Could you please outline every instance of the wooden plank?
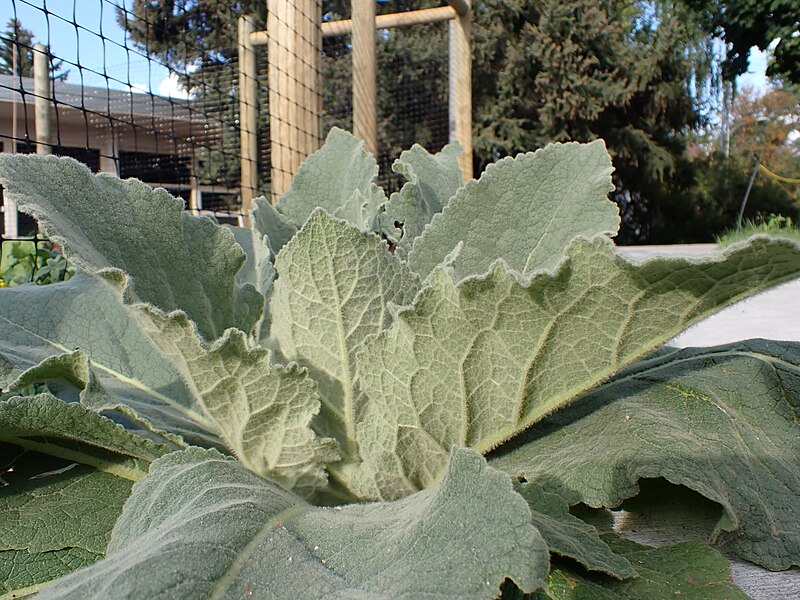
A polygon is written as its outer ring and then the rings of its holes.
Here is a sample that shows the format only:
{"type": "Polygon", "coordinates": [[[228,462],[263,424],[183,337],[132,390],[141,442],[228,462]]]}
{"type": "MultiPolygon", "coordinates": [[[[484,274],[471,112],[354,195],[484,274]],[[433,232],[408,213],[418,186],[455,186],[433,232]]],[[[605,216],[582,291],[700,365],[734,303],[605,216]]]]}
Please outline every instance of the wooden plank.
{"type": "Polygon", "coordinates": [[[36,134],[36,154],[51,154],[53,145],[52,126],[52,106],[51,102],[52,96],[48,50],[43,44],[36,44],[33,51],[34,67],[35,118],[36,134]]]}
{"type": "MultiPolygon", "coordinates": [[[[410,26],[420,24],[440,22],[454,19],[459,15],[451,6],[441,7],[381,15],[376,16],[376,29],[386,29],[410,26]]],[[[342,35],[349,35],[352,31],[352,19],[321,22],[322,37],[332,37],[342,35]]],[[[267,45],[268,31],[256,31],[251,34],[251,44],[256,45],[267,45]]]]}
{"type": "Polygon", "coordinates": [[[377,157],[377,76],[375,0],[351,0],[352,23],[353,97],[353,123],[354,135],[363,141],[367,150],[377,157]]]}
{"type": "Polygon", "coordinates": [[[463,178],[467,181],[473,179],[472,122],[472,74],[471,25],[472,19],[470,11],[449,23],[449,115],[450,137],[451,141],[458,141],[463,149],[459,159],[459,164],[463,178]]]}
{"type": "Polygon", "coordinates": [[[257,148],[257,76],[255,50],[250,41],[250,35],[255,29],[255,19],[253,15],[244,15],[239,17],[238,24],[239,92],[240,144],[241,178],[240,186],[241,194],[242,212],[247,215],[251,207],[252,200],[257,193],[258,181],[257,148]]]}

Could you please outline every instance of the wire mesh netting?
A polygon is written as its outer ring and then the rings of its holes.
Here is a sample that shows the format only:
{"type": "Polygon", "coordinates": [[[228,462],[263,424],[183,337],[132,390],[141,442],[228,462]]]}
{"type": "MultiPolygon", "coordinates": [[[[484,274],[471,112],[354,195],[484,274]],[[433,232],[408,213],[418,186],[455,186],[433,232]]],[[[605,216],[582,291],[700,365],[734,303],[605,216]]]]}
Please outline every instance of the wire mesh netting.
{"type": "MultiPolygon", "coordinates": [[[[265,29],[268,3],[264,0],[231,3],[208,0],[0,0],[0,143],[2,151],[25,153],[42,152],[74,157],[94,171],[139,178],[149,184],[166,188],[195,212],[214,213],[221,222],[241,223],[242,166],[238,18],[251,13],[257,29],[265,29]],[[47,86],[38,88],[33,72],[38,43],[47,62],[47,86]],[[50,130],[37,130],[37,99],[49,107],[50,130]]],[[[447,73],[447,24],[439,23],[377,32],[380,183],[394,191],[402,184],[390,167],[401,151],[418,142],[435,151],[448,142],[447,73]]],[[[322,85],[308,86],[294,110],[307,110],[321,90],[322,130],[297,133],[321,139],[333,124],[352,130],[352,73],[350,36],[324,38],[321,74],[312,74],[322,85]]],[[[284,82],[268,71],[267,45],[254,46],[257,80],[255,96],[257,193],[269,194],[272,174],[271,132],[285,107],[270,107],[270,88],[273,84],[273,104],[288,80],[309,81],[307,70],[313,67],[298,54],[282,66],[284,82]]],[[[319,2],[320,11],[303,19],[277,21],[283,26],[311,34],[316,13],[324,20],[349,18],[349,2],[319,2]]],[[[13,206],[5,206],[3,238],[34,234],[36,224],[23,214],[12,220],[13,206]]],[[[379,12],[410,10],[413,3],[396,1],[379,3],[379,12]]],[[[302,145],[298,137],[274,135],[282,143],[302,145]]]]}
{"type": "MultiPolygon", "coordinates": [[[[448,26],[445,21],[394,29],[378,30],[376,42],[377,67],[378,153],[377,159],[380,167],[380,184],[389,192],[399,190],[404,180],[392,171],[391,166],[400,153],[417,143],[431,151],[439,151],[449,140],[448,85],[448,26]]],[[[352,64],[350,35],[323,38],[323,127],[326,132],[333,125],[352,131],[352,64]]],[[[386,3],[378,4],[378,14],[440,5],[437,3],[386,3]]],[[[326,14],[328,20],[349,19],[350,15],[346,5],[339,13],[326,14]]]]}

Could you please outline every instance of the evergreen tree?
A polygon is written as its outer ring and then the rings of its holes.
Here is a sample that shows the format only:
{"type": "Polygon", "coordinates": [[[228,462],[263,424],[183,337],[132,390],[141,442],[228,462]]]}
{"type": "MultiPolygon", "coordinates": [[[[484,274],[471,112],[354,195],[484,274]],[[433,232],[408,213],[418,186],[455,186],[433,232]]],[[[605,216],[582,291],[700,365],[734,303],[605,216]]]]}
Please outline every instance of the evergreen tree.
{"type": "MultiPolygon", "coordinates": [[[[6,29],[0,35],[0,74],[10,75],[14,73],[23,77],[33,77],[33,49],[36,42],[31,31],[23,27],[19,21],[10,18],[6,25],[6,29]],[[16,71],[14,67],[14,53],[16,53],[16,71]]],[[[54,80],[63,81],[68,77],[68,71],[62,71],[63,61],[51,61],[52,76],[54,80]]]]}

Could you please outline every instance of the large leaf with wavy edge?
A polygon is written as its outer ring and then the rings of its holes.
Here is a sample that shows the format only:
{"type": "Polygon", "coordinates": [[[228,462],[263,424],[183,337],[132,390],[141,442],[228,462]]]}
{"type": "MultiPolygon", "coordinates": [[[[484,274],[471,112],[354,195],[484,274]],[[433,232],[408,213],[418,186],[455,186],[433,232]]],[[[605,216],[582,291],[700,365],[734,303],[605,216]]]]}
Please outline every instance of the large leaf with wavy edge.
{"type": "Polygon", "coordinates": [[[569,512],[569,504],[558,495],[547,491],[540,485],[534,482],[515,482],[515,490],[527,501],[532,513],[532,523],[539,531],[547,543],[552,553],[573,559],[589,570],[605,573],[620,579],[634,577],[638,574],[627,559],[613,552],[601,538],[595,528],[569,512]]]}
{"type": "Polygon", "coordinates": [[[8,198],[15,201],[20,210],[34,215],[48,238],[62,246],[65,256],[83,270],[94,273],[111,267],[125,272],[130,278],[129,299],[150,303],[165,311],[180,309],[187,313],[207,339],[217,339],[227,327],[236,327],[249,332],[259,317],[263,302],[262,297],[249,286],[237,287],[234,281],[236,273],[245,261],[244,253],[234,242],[231,232],[205,218],[194,217],[183,211],[183,201],[172,197],[163,189],[154,190],[138,180],[123,180],[103,174],[95,176],[83,165],[69,158],[1,154],[0,159],[0,181],[8,198]]]}
{"type": "Polygon", "coordinates": [[[577,571],[568,565],[556,565],[548,576],[546,588],[528,596],[507,594],[503,599],[512,600],[527,598],[531,600],[647,600],[679,598],[683,600],[747,600],[748,596],[731,582],[730,563],[719,552],[700,543],[690,542],[655,548],[634,543],[611,534],[607,534],[602,537],[614,550],[636,564],[641,576],[625,581],[615,581],[577,571]]]}
{"type": "MultiPolygon", "coordinates": [[[[80,273],[68,282],[46,286],[26,286],[4,289],[0,292],[0,363],[4,364],[5,375],[0,381],[1,388],[14,390],[23,386],[60,377],[81,389],[81,402],[97,411],[114,409],[123,406],[151,425],[201,445],[223,445],[213,422],[194,402],[188,387],[175,367],[160,354],[127,307],[122,304],[119,291],[105,281],[80,273]]],[[[124,286],[124,280],[117,280],[117,288],[124,286]]]]}
{"type": "Polygon", "coordinates": [[[338,460],[339,456],[332,439],[320,440],[310,428],[310,423],[321,407],[316,385],[297,364],[286,367],[272,364],[270,351],[259,347],[251,348],[243,332],[232,329],[210,347],[205,346],[186,315],[178,312],[165,316],[143,308],[141,323],[160,351],[172,364],[188,384],[193,401],[212,419],[226,447],[231,450],[243,465],[262,476],[269,476],[286,487],[308,496],[326,484],[325,464],[338,460]]]}
{"type": "Polygon", "coordinates": [[[467,449],[454,450],[447,472],[437,486],[396,502],[346,506],[329,509],[311,506],[296,496],[252,474],[213,451],[191,449],[169,455],[153,463],[149,476],[137,484],[115,528],[106,559],[59,581],[40,595],[41,600],[74,598],[110,600],[132,596],[152,598],[170,594],[187,600],[224,597],[267,596],[274,598],[435,598],[488,599],[496,597],[500,583],[507,577],[529,593],[542,586],[548,567],[547,546],[529,520],[531,515],[523,499],[513,492],[509,477],[486,466],[484,459],[467,449]]]}
{"type": "Polygon", "coordinates": [[[583,502],[592,506],[615,506],[638,492],[637,479],[663,477],[673,483],[683,485],[722,505],[723,513],[712,539],[735,550],[741,557],[775,570],[800,564],[800,533],[796,525],[800,505],[800,344],[754,340],[708,349],[689,349],[667,353],[637,364],[566,411],[557,413],[525,434],[512,450],[499,454],[490,464],[550,487],[572,503],[583,502]]]}
{"type": "Polygon", "coordinates": [[[278,202],[275,208],[294,226],[301,227],[317,207],[346,220],[361,230],[370,230],[377,206],[386,201],[384,193],[374,182],[378,175],[379,169],[374,157],[365,149],[363,142],[348,132],[335,127],[330,130],[322,148],[307,158],[294,175],[291,187],[278,202]]]}
{"type": "Polygon", "coordinates": [[[323,464],[337,458],[329,443],[318,439],[308,425],[320,407],[315,385],[298,367],[287,368],[271,364],[268,350],[249,347],[243,332],[232,329],[208,347],[182,312],[167,317],[145,307],[123,306],[118,291],[104,281],[81,274],[63,284],[51,286],[23,286],[2,291],[0,295],[0,357],[12,368],[2,385],[11,389],[60,377],[81,389],[81,402],[91,409],[123,412],[157,430],[179,435],[193,443],[224,448],[236,454],[247,466],[290,487],[295,485],[305,493],[325,484],[323,464]]]}
{"type": "Polygon", "coordinates": [[[300,232],[278,255],[275,265],[278,275],[275,285],[272,306],[272,334],[284,356],[308,367],[311,375],[318,381],[323,405],[316,426],[318,430],[339,440],[345,459],[351,461],[356,457],[355,432],[358,386],[355,356],[369,335],[383,330],[390,321],[389,304],[409,304],[418,289],[418,278],[398,259],[387,252],[386,244],[375,235],[362,233],[347,223],[331,217],[322,211],[316,211],[300,232]]]}
{"type": "Polygon", "coordinates": [[[486,274],[496,260],[503,259],[524,283],[536,272],[556,267],[562,260],[570,243],[577,236],[592,238],[599,234],[615,235],[619,225],[618,208],[607,196],[614,189],[611,183],[611,161],[602,140],[587,144],[553,144],[535,152],[504,159],[488,167],[479,180],[471,182],[457,192],[442,212],[436,215],[420,237],[415,240],[409,258],[411,268],[425,278],[461,244],[460,252],[453,263],[454,275],[457,280],[486,274]]]}
{"type": "Polygon", "coordinates": [[[149,462],[171,451],[168,447],[150,442],[128,432],[119,425],[77,404],[67,404],[49,395],[39,395],[32,397],[17,397],[0,403],[0,453],[3,469],[0,487],[0,596],[19,597],[103,556],[111,530],[134,483],[147,473],[149,462]]]}
{"type": "Polygon", "coordinates": [[[610,240],[601,237],[593,241],[577,240],[554,276],[543,272],[524,287],[499,264],[485,278],[468,280],[457,287],[443,270],[435,272],[429,287],[420,292],[412,308],[400,312],[390,329],[366,341],[359,360],[360,381],[368,399],[358,423],[358,441],[364,464],[354,485],[362,497],[394,498],[431,484],[444,466],[450,445],[467,446],[486,452],[577,397],[673,337],[684,328],[729,303],[800,274],[800,246],[788,241],[759,238],[707,260],[655,259],[635,266],[616,254],[610,240]]]}
{"type": "Polygon", "coordinates": [[[419,145],[415,145],[409,150],[402,152],[392,167],[395,172],[404,176],[407,180],[400,191],[393,194],[378,217],[381,229],[397,247],[398,254],[406,256],[415,240],[434,216],[440,212],[464,182],[458,163],[461,147],[457,142],[446,146],[439,153],[432,155],[419,145]]]}

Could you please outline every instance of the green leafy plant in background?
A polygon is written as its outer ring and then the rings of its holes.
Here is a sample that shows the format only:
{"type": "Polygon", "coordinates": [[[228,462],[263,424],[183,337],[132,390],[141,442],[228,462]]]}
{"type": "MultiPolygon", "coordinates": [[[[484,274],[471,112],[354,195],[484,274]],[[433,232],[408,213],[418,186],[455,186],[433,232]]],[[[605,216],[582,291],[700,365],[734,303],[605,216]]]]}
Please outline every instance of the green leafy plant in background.
{"type": "Polygon", "coordinates": [[[800,241],[800,229],[791,217],[781,215],[771,214],[764,219],[756,221],[745,221],[739,230],[729,230],[717,238],[717,243],[726,246],[749,238],[756,234],[767,234],[775,236],[787,237],[796,240],[800,241]]]}
{"type": "Polygon", "coordinates": [[[75,270],[49,241],[8,240],[3,242],[0,251],[0,287],[14,286],[32,282],[39,284],[47,284],[67,280],[75,274],[75,270]]]}
{"type": "Polygon", "coordinates": [[[569,511],[572,504],[613,507],[637,493],[639,479],[661,477],[694,490],[723,507],[711,541],[768,569],[800,565],[800,536],[794,523],[800,495],[800,345],[757,340],[709,349],[662,349],[677,332],[734,301],[800,275],[800,244],[759,235],[704,260],[654,259],[638,264],[619,256],[611,239],[620,224],[617,209],[609,199],[612,165],[603,143],[554,145],[493,164],[478,181],[462,183],[452,145],[433,155],[416,146],[402,155],[394,167],[408,182],[389,199],[374,182],[378,165],[353,136],[334,128],[323,147],[302,165],[289,192],[274,206],[257,200],[252,229],[226,228],[183,212],[182,202],[137,181],[94,175],[71,159],[0,155],[0,182],[21,209],[30,213],[81,273],[58,285],[13,287],[0,291],[0,444],[6,457],[0,499],[0,598],[39,592],[40,598],[495,598],[565,598],[745,598],[730,581],[728,563],[717,551],[697,542],[655,549],[603,534],[569,511]]]}

